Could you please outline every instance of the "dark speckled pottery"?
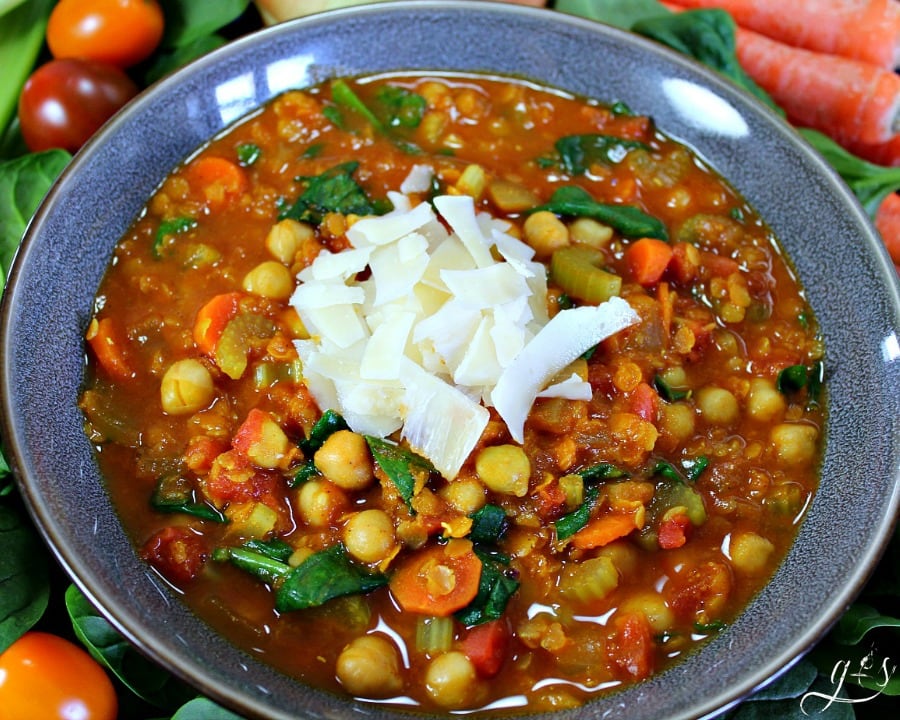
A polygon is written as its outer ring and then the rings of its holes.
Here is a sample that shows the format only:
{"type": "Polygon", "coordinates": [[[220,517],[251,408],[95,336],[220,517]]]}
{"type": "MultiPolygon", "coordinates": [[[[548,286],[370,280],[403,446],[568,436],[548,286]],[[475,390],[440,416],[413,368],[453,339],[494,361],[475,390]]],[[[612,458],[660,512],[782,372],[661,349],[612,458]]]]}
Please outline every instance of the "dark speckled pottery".
{"type": "Polygon", "coordinates": [[[3,436],[25,499],[46,539],[78,585],[131,641],[204,693],[250,718],[398,717],[374,705],[357,703],[304,687],[237,650],[193,616],[163,582],[138,560],[107,498],[76,403],[83,373],[83,338],[94,295],[116,242],[173,165],[231,122],[283,90],[341,74],[410,69],[508,72],[609,101],[622,100],[639,113],[652,115],[664,131],[690,144],[758,208],[784,243],[821,323],[826,344],[830,412],[821,488],[810,507],[797,542],[773,581],[730,628],[685,662],[639,686],[554,717],[653,720],[708,716],[735,702],[788,667],[817,642],[860,590],[888,540],[897,511],[900,458],[900,303],[894,269],[860,207],[823,161],[781,120],[713,74],[649,42],[597,24],[556,13],[500,4],[426,1],[371,5],[318,15],[262,31],[219,50],[147,90],[81,151],[40,208],[16,261],[2,305],[2,376],[3,436]]]}

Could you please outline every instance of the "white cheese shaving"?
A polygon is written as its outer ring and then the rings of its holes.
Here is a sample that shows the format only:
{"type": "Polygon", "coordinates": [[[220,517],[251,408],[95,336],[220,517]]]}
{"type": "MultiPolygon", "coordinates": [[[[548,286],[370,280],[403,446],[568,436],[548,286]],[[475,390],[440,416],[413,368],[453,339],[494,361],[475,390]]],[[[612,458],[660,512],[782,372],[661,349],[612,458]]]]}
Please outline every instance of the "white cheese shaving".
{"type": "Polygon", "coordinates": [[[618,297],[613,297],[599,306],[583,306],[563,311],[554,316],[503,371],[491,394],[493,405],[506,423],[513,439],[520,443],[524,441],[524,423],[536,396],[553,376],[597,343],[637,322],[639,317],[626,301],[618,297]]]}
{"type": "MultiPolygon", "coordinates": [[[[310,339],[295,341],[307,386],[320,407],[339,411],[355,431],[384,437],[398,430],[414,450],[427,457],[446,478],[454,478],[478,442],[489,420],[488,406],[493,404],[516,440],[522,443],[524,422],[536,397],[591,398],[591,386],[575,375],[548,388],[549,379],[599,341],[638,320],[626,301],[616,298],[603,305],[562,311],[548,322],[546,268],[533,260],[533,249],[505,232],[511,225],[475,210],[474,200],[466,196],[443,196],[433,199],[441,219],[427,202],[413,206],[414,198],[391,191],[394,210],[384,216],[360,219],[346,232],[352,248],[336,254],[324,251],[300,274],[291,302],[310,334],[310,339]],[[367,270],[365,280],[356,277],[367,270]]],[[[400,188],[407,194],[429,189],[434,170],[418,165],[400,188]]]]}

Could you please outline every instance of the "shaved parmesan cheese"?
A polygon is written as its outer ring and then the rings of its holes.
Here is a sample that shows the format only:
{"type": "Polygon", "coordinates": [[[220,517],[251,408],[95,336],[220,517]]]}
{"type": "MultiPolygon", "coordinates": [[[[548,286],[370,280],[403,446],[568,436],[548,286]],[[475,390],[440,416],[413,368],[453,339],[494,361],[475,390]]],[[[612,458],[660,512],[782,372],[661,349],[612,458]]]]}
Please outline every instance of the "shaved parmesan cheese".
{"type": "MultiPolygon", "coordinates": [[[[591,397],[591,386],[576,375],[545,388],[562,368],[604,338],[638,320],[626,301],[616,298],[601,306],[562,311],[548,322],[546,267],[533,259],[533,249],[505,232],[511,225],[476,211],[472,197],[444,196],[433,199],[440,219],[429,204],[391,191],[392,213],[358,220],[346,233],[352,247],[337,254],[324,251],[300,274],[291,301],[311,337],[295,342],[308,388],[321,408],[339,411],[354,431],[384,437],[398,431],[414,450],[424,456],[449,480],[455,477],[478,442],[490,418],[486,406],[493,404],[516,440],[522,442],[524,423],[536,396],[584,399],[591,397]]],[[[434,170],[423,165],[410,173],[402,188],[405,193],[429,190],[434,170]]]]}
{"type": "Polygon", "coordinates": [[[512,438],[521,444],[524,439],[524,424],[535,398],[551,377],[599,342],[639,321],[639,317],[626,301],[617,296],[598,306],[583,306],[563,311],[553,317],[506,368],[490,394],[493,405],[506,423],[512,438]]]}
{"type": "Polygon", "coordinates": [[[408,411],[404,420],[402,436],[416,452],[430,459],[437,470],[447,478],[454,478],[479,440],[489,420],[489,412],[481,405],[473,401],[456,388],[426,372],[411,361],[405,366],[404,374],[408,381],[406,400],[408,411]]]}
{"type": "Polygon", "coordinates": [[[414,193],[422,193],[430,190],[434,174],[433,168],[427,165],[414,165],[407,176],[400,185],[400,192],[407,195],[414,193]]]}

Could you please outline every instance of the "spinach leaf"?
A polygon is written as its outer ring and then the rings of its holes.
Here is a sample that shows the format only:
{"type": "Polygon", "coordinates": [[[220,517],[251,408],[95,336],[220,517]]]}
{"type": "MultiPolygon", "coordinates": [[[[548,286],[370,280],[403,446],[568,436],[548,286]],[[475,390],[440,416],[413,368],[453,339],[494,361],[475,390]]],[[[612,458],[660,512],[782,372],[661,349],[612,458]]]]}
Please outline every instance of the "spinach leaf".
{"type": "Polygon", "coordinates": [[[336,432],[350,429],[349,426],[341,415],[333,410],[329,409],[324,412],[311,429],[308,437],[299,442],[299,447],[307,458],[311,458],[330,436],[336,432]]]}
{"type": "Polygon", "coordinates": [[[344,80],[338,79],[331,83],[332,100],[338,105],[349,109],[357,113],[367,121],[378,133],[385,133],[385,127],[378,118],[353,91],[344,80]]]}
{"type": "Polygon", "coordinates": [[[655,0],[556,0],[553,7],[558,11],[579,16],[613,25],[629,31],[635,23],[643,19],[660,15],[669,12],[665,7],[655,0]]]}
{"type": "Polygon", "coordinates": [[[228,521],[224,514],[212,505],[196,500],[193,484],[189,479],[178,473],[171,473],[160,477],[150,500],[151,507],[159,512],[172,513],[181,513],[207,520],[220,523],[227,523],[228,521]]]}
{"type": "Polygon", "coordinates": [[[311,429],[308,437],[299,442],[299,446],[304,455],[305,461],[299,468],[291,481],[291,487],[295,487],[304,483],[320,474],[314,463],[314,456],[316,452],[332,434],[341,430],[348,430],[349,426],[340,414],[330,409],[324,412],[311,429]]]}
{"type": "Polygon", "coordinates": [[[65,603],[75,634],[95,660],[107,668],[130,690],[148,703],[164,709],[174,708],[195,696],[196,691],[180,681],[137,651],[107,620],[98,613],[76,586],[70,584],[65,593],[65,603]]]}
{"type": "Polygon", "coordinates": [[[290,572],[276,591],[275,606],[279,612],[284,612],[320,606],[332,599],[346,595],[365,594],[387,584],[388,580],[384,575],[373,573],[351,561],[343,545],[339,543],[327,549],[314,554],[290,572]]]}
{"type": "Polygon", "coordinates": [[[599,494],[599,486],[593,485],[585,489],[584,499],[581,505],[573,511],[559,518],[554,524],[556,531],[557,539],[562,540],[569,538],[587,525],[592,511],[597,501],[599,494]]]}
{"type": "Polygon", "coordinates": [[[240,569],[266,584],[273,585],[288,575],[292,568],[287,563],[275,558],[270,553],[244,547],[220,547],[215,549],[212,554],[212,560],[219,562],[230,562],[240,569]]]}
{"type": "Polygon", "coordinates": [[[578,470],[576,474],[580,475],[584,483],[596,483],[605,480],[623,478],[629,476],[626,472],[610,463],[603,462],[578,470]]]}
{"type": "Polygon", "coordinates": [[[412,512],[411,501],[415,493],[417,482],[421,481],[427,477],[434,469],[430,462],[424,458],[390,441],[372,436],[364,436],[377,464],[391,480],[412,512]]]}
{"type": "Polygon", "coordinates": [[[198,697],[191,700],[177,710],[170,720],[243,720],[242,716],[236,714],[203,697],[198,697]]]}
{"type": "Polygon", "coordinates": [[[242,143],[236,148],[236,152],[239,163],[243,166],[252,166],[261,156],[262,152],[260,147],[254,143],[242,143]]]}
{"type": "Polygon", "coordinates": [[[679,389],[675,388],[660,375],[656,374],[653,381],[654,387],[662,398],[668,402],[675,402],[682,399],[688,398],[691,394],[690,390],[679,389]]]}
{"type": "Polygon", "coordinates": [[[632,26],[633,31],[664,44],[673,49],[694,58],[712,69],[716,70],[753,95],[779,114],[784,114],[767,93],[758,86],[743,69],[736,57],[736,26],[732,17],[724,10],[717,8],[709,8],[676,13],[669,13],[641,19],[632,26]]]}
{"type": "Polygon", "coordinates": [[[50,589],[47,555],[41,540],[22,511],[9,504],[0,504],[0,653],[38,622],[47,608],[50,589]]]}
{"type": "Polygon", "coordinates": [[[609,225],[627,237],[650,237],[667,240],[668,234],[665,225],[659,220],[645,213],[635,206],[598,203],[584,188],[576,186],[563,186],[554,191],[549,202],[534,208],[528,212],[545,210],[560,215],[574,217],[588,217],[609,225]]]}
{"type": "Polygon", "coordinates": [[[179,46],[168,48],[163,48],[153,55],[144,72],[144,84],[149,85],[194,60],[226,44],[227,39],[217,34],[213,34],[199,37],[179,46]]]}
{"type": "Polygon", "coordinates": [[[486,504],[470,516],[473,522],[469,535],[470,539],[475,543],[487,545],[496,544],[503,536],[509,527],[509,522],[505,512],[502,508],[496,505],[486,504]]]}
{"type": "Polygon", "coordinates": [[[294,548],[286,542],[277,538],[275,538],[267,541],[257,540],[256,539],[247,541],[244,545],[245,548],[262,554],[270,558],[286,564],[294,552],[294,548]]]}
{"type": "Polygon", "coordinates": [[[12,493],[15,488],[8,463],[0,450],[0,498],[1,498],[12,493]]]}
{"type": "Polygon", "coordinates": [[[170,243],[173,236],[182,234],[196,227],[198,223],[194,218],[186,216],[180,216],[160,222],[155,235],[152,250],[152,254],[154,258],[159,259],[162,257],[162,252],[166,245],[170,243]]]}
{"type": "Polygon", "coordinates": [[[856,196],[870,217],[874,218],[881,202],[886,196],[900,188],[900,167],[884,167],[867,162],[851,154],[824,134],[808,128],[799,128],[798,131],[825,159],[839,174],[856,196]]]}
{"type": "Polygon", "coordinates": [[[639,148],[650,150],[649,146],[639,141],[625,139],[610,135],[598,134],[582,134],[565,136],[556,141],[554,146],[559,158],[560,164],[565,171],[573,175],[581,175],[587,172],[591,166],[597,164],[612,165],[621,161],[630,150],[639,148]]]}
{"type": "Polygon", "coordinates": [[[869,632],[877,628],[900,628],[900,618],[893,617],[881,614],[878,610],[868,604],[856,603],[850,607],[840,619],[832,634],[833,641],[845,645],[852,645],[860,643],[869,632]]]}
{"type": "Polygon", "coordinates": [[[361,186],[351,177],[360,164],[356,161],[349,161],[333,167],[317,176],[297,179],[305,185],[305,189],[293,205],[280,213],[280,219],[289,218],[314,224],[320,223],[327,212],[335,212],[349,214],[368,215],[376,213],[376,208],[361,186]]]}
{"type": "Polygon", "coordinates": [[[31,218],[43,198],[59,174],[68,163],[72,156],[62,150],[52,150],[27,155],[0,163],[0,274],[0,289],[3,284],[13,257],[31,218]]]}
{"type": "Polygon", "coordinates": [[[515,593],[520,585],[516,572],[507,566],[508,560],[500,559],[497,555],[485,552],[476,546],[475,551],[482,563],[482,567],[477,594],[470,604],[454,614],[457,619],[466,626],[472,626],[500,618],[503,614],[510,599],[515,593]]]}
{"type": "Polygon", "coordinates": [[[4,135],[11,120],[15,115],[20,92],[28,76],[32,71],[43,45],[48,18],[56,0],[29,0],[9,9],[3,16],[0,25],[0,68],[3,68],[3,80],[0,84],[0,136],[4,135]]]}
{"type": "Polygon", "coordinates": [[[197,2],[193,0],[161,0],[166,20],[163,42],[164,47],[174,48],[186,46],[221,29],[240,17],[248,8],[250,0],[218,0],[214,2],[197,2]]]}
{"type": "Polygon", "coordinates": [[[378,116],[384,125],[393,128],[401,127],[410,128],[416,128],[421,122],[427,107],[427,102],[423,97],[405,88],[399,86],[385,85],[376,94],[378,116]]]}

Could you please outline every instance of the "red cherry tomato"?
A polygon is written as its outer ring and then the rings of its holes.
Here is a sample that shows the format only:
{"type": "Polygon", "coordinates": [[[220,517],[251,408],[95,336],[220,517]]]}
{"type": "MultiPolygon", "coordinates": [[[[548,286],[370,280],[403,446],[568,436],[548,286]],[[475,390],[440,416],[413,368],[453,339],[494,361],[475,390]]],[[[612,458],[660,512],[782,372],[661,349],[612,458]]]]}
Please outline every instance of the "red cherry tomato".
{"type": "Polygon", "coordinates": [[[29,149],[35,152],[52,148],[62,148],[74,153],[107,120],[138,92],[138,87],[122,70],[110,65],[75,59],[51,60],[36,70],[26,82],[19,99],[18,111],[22,134],[29,149]]]}
{"type": "Polygon", "coordinates": [[[51,13],[47,29],[47,43],[54,58],[82,58],[108,63],[121,68],[127,68],[149,57],[160,43],[164,28],[164,16],[161,8],[156,0],[60,0],[51,13]]]}
{"type": "Polygon", "coordinates": [[[65,720],[73,718],[84,720],[115,720],[118,708],[117,698],[111,681],[101,666],[85,651],[62,637],[42,632],[30,631],[14,642],[0,657],[0,715],[5,720],[65,720]]]}

